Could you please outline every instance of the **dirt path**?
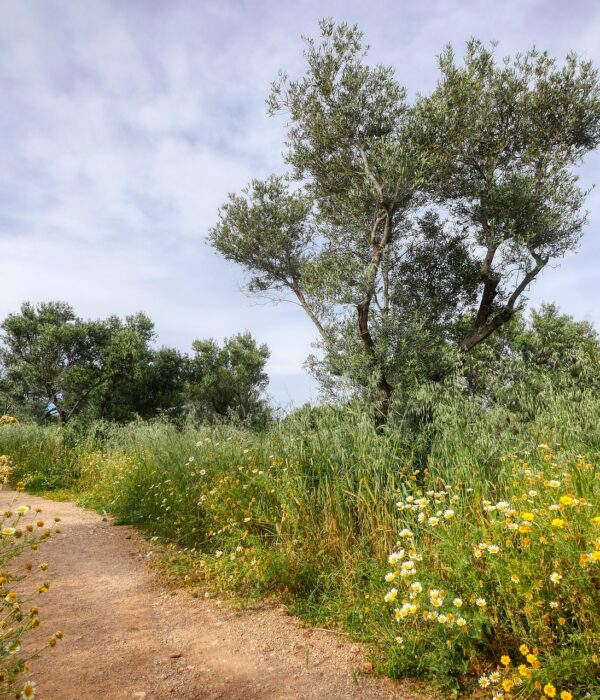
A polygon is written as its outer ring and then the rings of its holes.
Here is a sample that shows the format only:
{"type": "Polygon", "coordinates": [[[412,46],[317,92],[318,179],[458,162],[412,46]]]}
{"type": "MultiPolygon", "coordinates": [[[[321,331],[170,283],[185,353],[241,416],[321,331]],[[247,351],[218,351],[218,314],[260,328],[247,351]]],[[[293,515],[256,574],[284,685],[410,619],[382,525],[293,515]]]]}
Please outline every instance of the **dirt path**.
{"type": "MultiPolygon", "coordinates": [[[[63,533],[44,545],[43,559],[48,562],[52,588],[40,601],[44,637],[59,628],[66,634],[59,647],[32,663],[32,674],[39,686],[38,697],[43,700],[208,699],[242,700],[261,699],[290,699],[385,698],[403,700],[426,700],[393,681],[362,676],[352,672],[362,667],[365,651],[334,633],[302,629],[282,608],[243,612],[220,608],[214,600],[194,599],[185,591],[168,591],[147,567],[147,544],[134,529],[113,526],[94,513],[75,506],[20,494],[18,501],[43,508],[45,520],[60,515],[63,533]]],[[[0,491],[0,504],[10,503],[15,494],[0,491]]]]}

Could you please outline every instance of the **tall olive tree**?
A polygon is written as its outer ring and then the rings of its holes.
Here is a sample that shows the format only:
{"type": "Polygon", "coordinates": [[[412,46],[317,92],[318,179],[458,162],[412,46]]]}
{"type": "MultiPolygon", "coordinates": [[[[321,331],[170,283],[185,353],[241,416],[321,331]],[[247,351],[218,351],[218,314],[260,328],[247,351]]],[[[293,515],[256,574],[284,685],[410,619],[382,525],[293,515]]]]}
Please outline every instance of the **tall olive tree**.
{"type": "Polygon", "coordinates": [[[293,168],[293,178],[303,183],[303,188],[291,188],[287,178],[274,177],[265,182],[254,181],[242,197],[233,195],[221,211],[220,223],[210,233],[214,246],[227,257],[244,265],[250,273],[250,291],[291,292],[314,322],[329,353],[335,358],[342,327],[353,315],[366,364],[373,372],[378,389],[381,414],[386,414],[392,388],[387,377],[373,331],[373,306],[377,303],[382,319],[388,314],[391,301],[386,286],[396,238],[403,238],[407,229],[407,213],[416,205],[420,175],[420,158],[405,135],[411,118],[404,89],[396,82],[391,68],[365,66],[361,35],[356,28],[322,22],[322,43],[306,40],[307,75],[298,81],[290,81],[284,74],[274,86],[269,102],[271,112],[285,111],[290,119],[289,139],[286,160],[293,168]]]}
{"type": "Polygon", "coordinates": [[[509,320],[522,301],[525,290],[547,264],[575,246],[586,218],[582,211],[583,196],[572,170],[586,152],[596,147],[600,137],[600,95],[596,70],[571,55],[563,66],[535,51],[497,64],[493,53],[477,42],[470,42],[463,65],[457,65],[449,49],[440,58],[441,79],[432,94],[410,105],[391,67],[368,65],[360,31],[355,27],[322,21],[320,40],[306,39],[306,75],[294,81],[282,73],[268,100],[270,113],[285,113],[289,124],[285,160],[290,168],[288,176],[253,182],[241,195],[231,195],[209,237],[217,250],[249,272],[249,291],[297,301],[317,326],[332,372],[349,375],[359,384],[374,384],[377,390],[376,415],[384,422],[394,386],[426,356],[430,376],[438,376],[453,337],[456,353],[468,352],[509,320]]]}

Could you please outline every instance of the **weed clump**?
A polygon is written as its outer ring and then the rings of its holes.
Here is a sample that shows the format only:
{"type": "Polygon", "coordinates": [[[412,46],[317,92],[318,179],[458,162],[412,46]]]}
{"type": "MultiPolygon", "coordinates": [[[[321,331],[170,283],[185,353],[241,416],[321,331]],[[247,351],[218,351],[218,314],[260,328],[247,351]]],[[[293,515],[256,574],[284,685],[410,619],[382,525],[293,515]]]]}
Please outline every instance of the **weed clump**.
{"type": "MultiPolygon", "coordinates": [[[[62,632],[56,632],[49,637],[45,644],[24,656],[20,653],[22,639],[29,632],[40,627],[40,615],[35,600],[49,590],[50,584],[46,577],[47,564],[41,563],[35,567],[30,560],[24,566],[16,564],[15,559],[29,552],[37,553],[41,544],[60,531],[59,518],[49,524],[44,522],[41,509],[28,506],[11,504],[0,516],[0,697],[25,699],[35,697],[36,683],[26,678],[29,671],[29,662],[40,655],[44,650],[56,646],[57,640],[62,639],[62,632]]],[[[11,458],[7,455],[0,455],[0,489],[8,483],[11,473],[11,458]]],[[[21,493],[24,489],[24,483],[18,483],[17,488],[21,493]]]]}

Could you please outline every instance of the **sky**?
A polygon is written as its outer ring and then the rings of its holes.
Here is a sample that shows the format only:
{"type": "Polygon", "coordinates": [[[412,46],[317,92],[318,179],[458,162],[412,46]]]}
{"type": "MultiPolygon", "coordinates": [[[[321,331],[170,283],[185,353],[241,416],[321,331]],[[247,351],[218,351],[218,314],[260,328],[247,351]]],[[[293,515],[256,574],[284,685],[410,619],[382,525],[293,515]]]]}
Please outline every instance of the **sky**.
{"type": "MultiPolygon", "coordinates": [[[[0,319],[17,310],[23,301],[63,300],[72,304],[80,317],[95,318],[146,311],[155,322],[159,343],[188,351],[194,338],[224,338],[246,329],[271,348],[269,393],[280,405],[299,404],[317,396],[315,384],[302,368],[316,335],[308,319],[294,304],[266,305],[250,299],[242,292],[243,272],[217,256],[205,240],[228,193],[240,191],[252,178],[283,172],[284,119],[267,117],[265,103],[270,83],[283,68],[293,76],[303,72],[301,35],[315,35],[322,16],[359,24],[371,48],[370,61],[391,64],[410,95],[431,90],[437,79],[436,57],[449,41],[460,54],[468,37],[499,42],[498,54],[512,54],[535,45],[562,59],[571,49],[600,66],[600,2],[595,0],[321,0],[0,0],[0,319]]],[[[578,254],[571,254],[542,276],[529,293],[532,304],[554,301],[566,312],[600,326],[600,192],[594,189],[588,197],[589,221],[578,254]]],[[[579,173],[585,187],[600,183],[600,153],[590,155],[579,173]]]]}

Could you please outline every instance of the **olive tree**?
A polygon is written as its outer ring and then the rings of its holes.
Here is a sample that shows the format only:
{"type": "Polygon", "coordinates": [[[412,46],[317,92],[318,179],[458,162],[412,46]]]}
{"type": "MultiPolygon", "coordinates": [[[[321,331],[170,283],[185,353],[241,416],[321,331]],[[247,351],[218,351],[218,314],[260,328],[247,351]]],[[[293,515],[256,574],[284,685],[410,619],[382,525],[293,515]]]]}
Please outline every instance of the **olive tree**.
{"type": "Polygon", "coordinates": [[[535,51],[498,63],[493,51],[474,41],[469,43],[463,64],[457,64],[450,48],[440,56],[440,80],[434,91],[410,104],[391,67],[368,64],[361,34],[356,27],[322,21],[320,40],[306,39],[306,74],[294,80],[281,73],[268,100],[270,114],[282,113],[287,117],[286,175],[253,182],[239,195],[231,195],[209,235],[214,248],[247,270],[249,292],[297,302],[311,318],[321,338],[330,372],[350,377],[359,386],[376,386],[376,420],[385,421],[394,387],[425,360],[430,378],[441,376],[448,355],[469,352],[509,320],[521,306],[526,289],[547,264],[575,247],[586,219],[582,209],[584,197],[572,169],[600,139],[600,95],[596,70],[571,54],[563,65],[535,51]]]}
{"type": "Polygon", "coordinates": [[[221,345],[215,339],[195,340],[192,345],[193,355],[190,362],[188,398],[198,417],[217,420],[232,419],[242,420],[256,427],[263,427],[269,418],[270,412],[265,393],[269,380],[264,368],[271,352],[266,344],[259,344],[247,331],[225,339],[221,345]]]}
{"type": "Polygon", "coordinates": [[[128,317],[123,321],[113,316],[106,320],[86,321],[78,317],[71,306],[63,302],[47,302],[36,305],[23,303],[18,313],[10,314],[1,325],[0,361],[4,368],[5,379],[14,387],[19,403],[32,408],[34,413],[44,418],[56,416],[60,424],[64,424],[94,401],[104,385],[123,377],[132,375],[146,356],[147,345],[153,336],[153,324],[143,313],[128,317]]]}

